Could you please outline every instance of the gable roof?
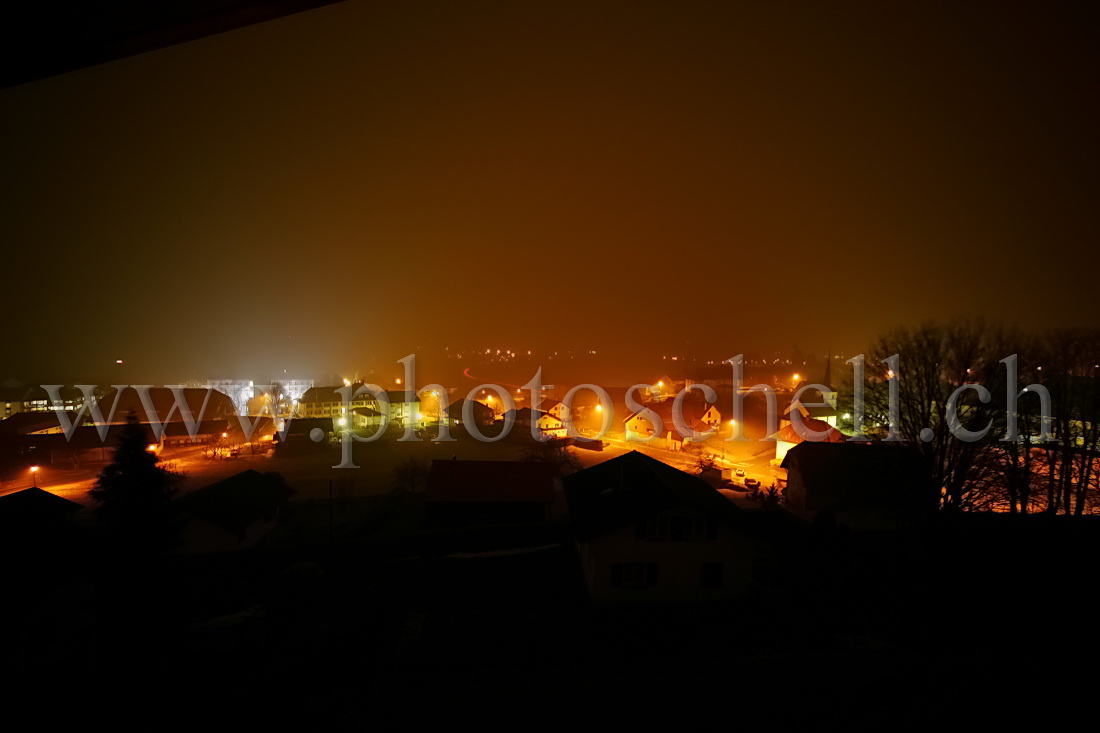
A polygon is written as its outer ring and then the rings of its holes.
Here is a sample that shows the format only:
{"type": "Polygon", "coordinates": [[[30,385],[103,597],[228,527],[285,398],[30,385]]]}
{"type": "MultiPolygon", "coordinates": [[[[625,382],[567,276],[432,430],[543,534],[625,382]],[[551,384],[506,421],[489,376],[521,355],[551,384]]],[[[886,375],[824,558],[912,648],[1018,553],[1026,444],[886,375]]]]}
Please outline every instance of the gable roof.
{"type": "Polygon", "coordinates": [[[625,454],[570,475],[563,479],[565,494],[570,514],[582,538],[590,538],[622,527],[654,513],[680,506],[689,506],[717,518],[732,519],[742,511],[704,480],[636,451],[625,454]]]}
{"type": "Polygon", "coordinates": [[[40,488],[34,487],[11,493],[0,497],[0,527],[26,527],[32,524],[55,519],[81,509],[82,505],[51,493],[40,488]]]}
{"type": "Polygon", "coordinates": [[[791,401],[791,403],[783,413],[787,415],[796,410],[805,418],[810,417],[820,419],[831,417],[835,417],[839,412],[828,404],[814,403],[806,404],[799,400],[791,401]]]}
{"type": "Polygon", "coordinates": [[[471,405],[472,414],[475,420],[480,418],[489,417],[495,420],[495,414],[492,408],[476,400],[470,400],[462,398],[448,406],[448,414],[452,419],[461,420],[464,406],[468,401],[471,405]]]}
{"type": "Polygon", "coordinates": [[[296,492],[288,486],[279,473],[262,473],[249,469],[198,490],[179,499],[178,506],[191,514],[231,531],[239,531],[276,508],[296,492]]]}
{"type": "MultiPolygon", "coordinates": [[[[182,397],[194,419],[200,419],[200,413],[209,391],[209,399],[201,416],[204,419],[228,418],[237,414],[237,410],[229,396],[213,388],[198,388],[184,387],[182,391],[182,397]]],[[[133,387],[127,387],[121,390],[111,390],[97,401],[104,420],[109,419],[114,409],[114,422],[124,421],[127,414],[132,411],[143,423],[150,419],[138,393],[133,387]]],[[[167,387],[150,387],[149,398],[157,414],[156,419],[160,421],[182,421],[182,417],[176,406],[176,399],[171,389],[167,387]]]]}
{"type": "Polygon", "coordinates": [[[426,502],[523,502],[552,503],[555,498],[555,478],[553,468],[548,464],[535,461],[437,460],[432,461],[424,497],[426,502]]]}
{"type": "Polygon", "coordinates": [[[786,442],[800,444],[806,442],[829,443],[845,443],[848,439],[840,431],[821,420],[811,417],[802,419],[803,428],[797,428],[793,422],[784,427],[768,438],[786,442]],[[808,432],[821,433],[828,433],[824,439],[816,438],[810,440],[803,435],[808,432]]]}

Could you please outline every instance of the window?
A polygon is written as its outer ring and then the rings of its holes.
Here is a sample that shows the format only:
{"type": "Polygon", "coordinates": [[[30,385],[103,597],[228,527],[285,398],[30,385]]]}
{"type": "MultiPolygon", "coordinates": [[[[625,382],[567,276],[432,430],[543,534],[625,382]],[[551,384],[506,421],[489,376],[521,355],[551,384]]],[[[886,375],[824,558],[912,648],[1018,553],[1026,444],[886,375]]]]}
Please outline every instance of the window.
{"type": "Polygon", "coordinates": [[[612,587],[625,588],[638,588],[653,587],[657,585],[657,563],[614,563],[612,567],[612,587]]]}

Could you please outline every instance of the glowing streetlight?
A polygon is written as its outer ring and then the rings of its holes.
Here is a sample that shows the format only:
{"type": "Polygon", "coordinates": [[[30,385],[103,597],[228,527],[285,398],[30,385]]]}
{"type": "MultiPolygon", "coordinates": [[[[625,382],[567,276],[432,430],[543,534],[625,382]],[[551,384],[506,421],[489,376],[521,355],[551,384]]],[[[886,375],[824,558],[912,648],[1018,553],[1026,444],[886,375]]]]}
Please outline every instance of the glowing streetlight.
{"type": "Polygon", "coordinates": [[[37,473],[39,470],[39,466],[35,465],[30,467],[30,470],[32,474],[33,487],[37,489],[37,473]]]}
{"type": "Polygon", "coordinates": [[[603,407],[602,404],[597,404],[595,408],[596,412],[601,412],[603,411],[603,407]]]}

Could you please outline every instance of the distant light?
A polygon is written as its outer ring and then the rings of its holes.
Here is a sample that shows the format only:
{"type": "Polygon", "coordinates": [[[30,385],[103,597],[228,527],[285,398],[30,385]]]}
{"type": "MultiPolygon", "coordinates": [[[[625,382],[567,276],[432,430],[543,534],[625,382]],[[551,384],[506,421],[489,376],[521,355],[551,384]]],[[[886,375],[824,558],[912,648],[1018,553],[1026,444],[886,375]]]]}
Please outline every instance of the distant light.
{"type": "Polygon", "coordinates": [[[157,448],[157,444],[149,444],[146,449],[147,451],[151,453],[155,452],[157,448]]]}
{"type": "Polygon", "coordinates": [[[346,418],[340,418],[338,421],[338,425],[342,427],[346,425],[346,418]]]}
{"type": "Polygon", "coordinates": [[[423,420],[424,418],[423,414],[419,412],[417,414],[417,420],[423,420]]]}
{"type": "Polygon", "coordinates": [[[793,379],[796,381],[798,381],[800,379],[800,375],[796,373],[796,374],[793,375],[793,379]]]}
{"type": "Polygon", "coordinates": [[[735,419],[731,419],[729,422],[729,423],[731,426],[735,425],[737,421],[735,419]]]}
{"type": "Polygon", "coordinates": [[[399,378],[396,379],[396,384],[401,384],[402,380],[399,378]]]}
{"type": "Polygon", "coordinates": [[[895,375],[892,369],[890,370],[888,370],[887,374],[888,378],[892,379],[895,375]]]}
{"type": "Polygon", "coordinates": [[[39,466],[35,465],[30,467],[30,471],[33,473],[37,473],[39,469],[39,466]]]}
{"type": "Polygon", "coordinates": [[[603,408],[602,404],[597,404],[595,408],[597,412],[602,412],[603,408]]]}
{"type": "Polygon", "coordinates": [[[659,381],[657,386],[663,388],[663,381],[659,381]]]}
{"type": "Polygon", "coordinates": [[[850,419],[850,414],[848,413],[844,413],[843,418],[844,419],[850,419]]]}
{"type": "Polygon", "coordinates": [[[226,438],[227,438],[227,433],[225,432],[223,432],[221,437],[226,438]]]}
{"type": "Polygon", "coordinates": [[[350,386],[351,384],[350,380],[344,377],[343,382],[345,386],[350,386]]]}
{"type": "Polygon", "coordinates": [[[115,363],[118,364],[122,364],[124,363],[123,360],[119,359],[117,359],[115,363]]]}

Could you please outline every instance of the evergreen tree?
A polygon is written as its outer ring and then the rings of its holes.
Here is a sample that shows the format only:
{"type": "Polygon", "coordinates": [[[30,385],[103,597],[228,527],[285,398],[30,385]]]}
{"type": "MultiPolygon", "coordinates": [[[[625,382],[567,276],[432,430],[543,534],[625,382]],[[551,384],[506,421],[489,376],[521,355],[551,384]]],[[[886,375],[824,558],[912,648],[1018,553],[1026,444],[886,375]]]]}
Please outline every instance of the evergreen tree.
{"type": "Polygon", "coordinates": [[[117,443],[111,463],[104,468],[89,494],[97,504],[96,512],[105,524],[112,528],[122,542],[141,551],[155,552],[169,549],[177,542],[171,502],[176,493],[180,475],[159,465],[157,456],[148,450],[148,434],[131,412],[117,443]]]}

